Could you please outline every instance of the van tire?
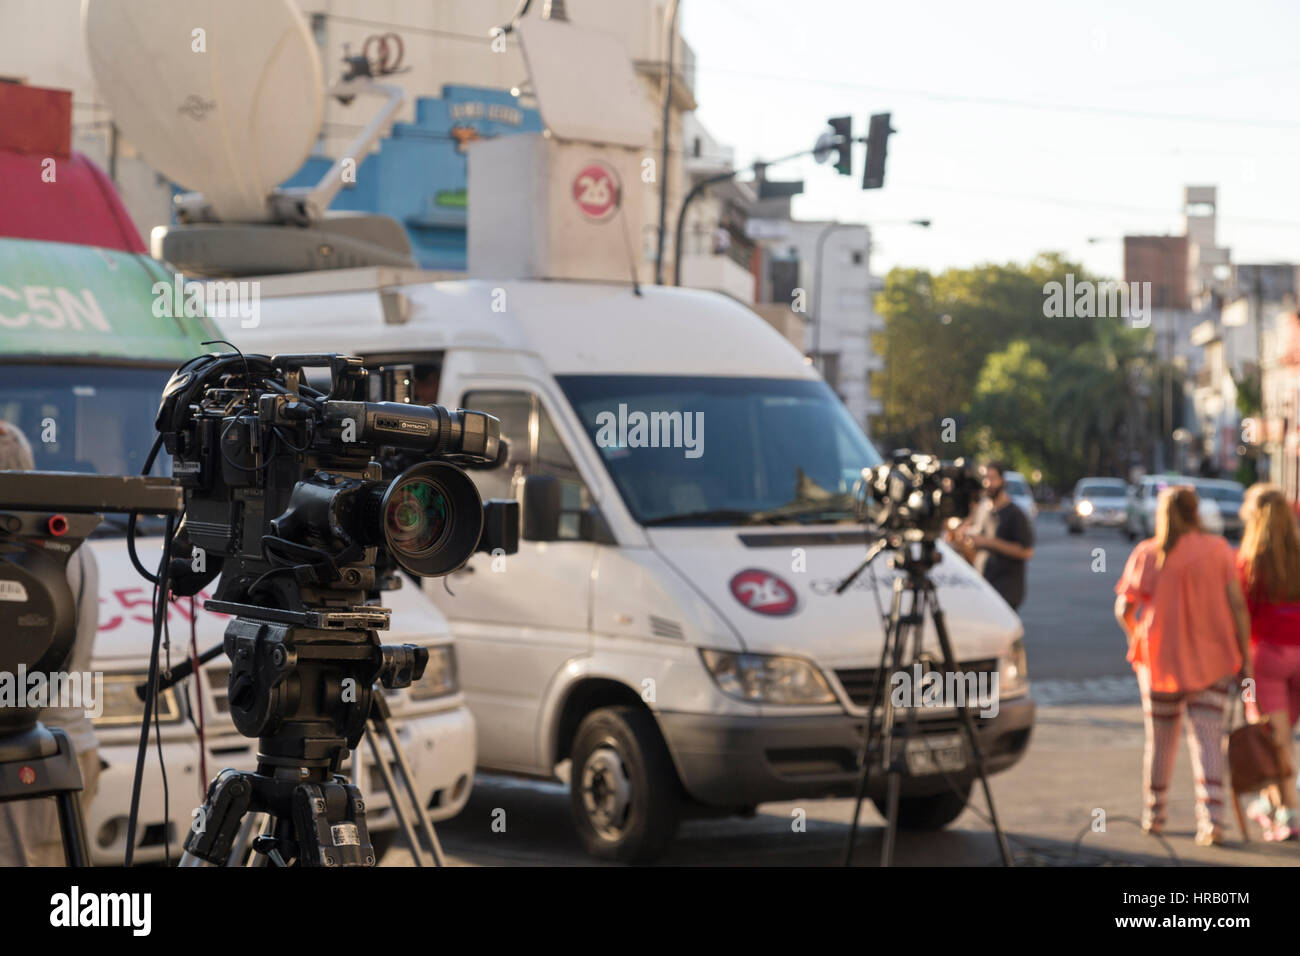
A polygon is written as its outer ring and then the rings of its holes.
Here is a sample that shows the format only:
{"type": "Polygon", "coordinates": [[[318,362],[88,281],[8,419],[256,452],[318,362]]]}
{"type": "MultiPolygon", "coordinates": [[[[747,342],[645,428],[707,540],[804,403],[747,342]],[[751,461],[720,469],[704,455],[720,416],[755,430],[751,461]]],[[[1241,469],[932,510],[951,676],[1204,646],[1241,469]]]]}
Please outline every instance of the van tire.
{"type": "MultiPolygon", "coordinates": [[[[956,819],[966,807],[971,793],[970,784],[966,784],[959,792],[948,790],[930,796],[900,797],[898,809],[898,825],[900,829],[914,831],[931,831],[941,829],[956,819]]],[[[887,816],[887,803],[883,797],[872,799],[882,816],[887,816]]]]}
{"type": "Polygon", "coordinates": [[[578,727],[571,750],[570,805],[577,832],[587,852],[595,858],[626,863],[647,863],[660,855],[674,836],[681,816],[684,795],[669,753],[652,714],[636,705],[599,708],[586,716],[578,727]],[[616,814],[614,819],[598,816],[611,810],[616,814]],[[622,788],[623,797],[610,788],[622,788]]]}

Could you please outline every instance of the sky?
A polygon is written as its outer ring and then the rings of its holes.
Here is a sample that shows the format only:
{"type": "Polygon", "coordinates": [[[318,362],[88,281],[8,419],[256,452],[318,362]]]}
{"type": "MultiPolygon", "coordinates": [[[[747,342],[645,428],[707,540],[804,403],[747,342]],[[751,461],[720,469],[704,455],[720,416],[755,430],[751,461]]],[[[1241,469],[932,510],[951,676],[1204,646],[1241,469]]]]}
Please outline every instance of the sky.
{"type": "Polygon", "coordinates": [[[893,114],[884,189],[861,191],[862,146],[856,148],[852,178],[807,158],[771,168],[769,178],[805,179],[805,193],[794,201],[796,218],[863,222],[873,226],[873,273],[902,265],[938,270],[987,262],[1028,261],[1042,251],[1059,251],[1098,274],[1120,276],[1123,234],[1180,234],[1183,185],[1218,185],[1219,244],[1230,247],[1233,262],[1300,262],[1300,6],[1296,0],[1144,0],[1075,2],[803,0],[681,0],[681,31],[696,53],[698,117],[717,140],[735,147],[738,164],[810,148],[830,116],[852,114],[855,135],[864,135],[870,113],[893,114]],[[934,221],[928,230],[905,224],[916,217],[934,221]]]}

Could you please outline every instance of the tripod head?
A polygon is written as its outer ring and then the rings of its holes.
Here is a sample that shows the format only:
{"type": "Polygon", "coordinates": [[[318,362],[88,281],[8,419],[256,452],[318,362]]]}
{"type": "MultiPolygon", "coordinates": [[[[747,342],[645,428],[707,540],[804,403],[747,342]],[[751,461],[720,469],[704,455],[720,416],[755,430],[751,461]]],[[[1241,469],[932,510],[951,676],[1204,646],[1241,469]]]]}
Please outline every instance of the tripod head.
{"type": "Polygon", "coordinates": [[[920,583],[936,565],[942,561],[942,553],[938,551],[936,539],[928,535],[904,531],[882,533],[870,546],[864,561],[834,589],[836,594],[843,594],[870,565],[886,550],[893,551],[891,562],[894,567],[904,572],[911,583],[920,583]]]}

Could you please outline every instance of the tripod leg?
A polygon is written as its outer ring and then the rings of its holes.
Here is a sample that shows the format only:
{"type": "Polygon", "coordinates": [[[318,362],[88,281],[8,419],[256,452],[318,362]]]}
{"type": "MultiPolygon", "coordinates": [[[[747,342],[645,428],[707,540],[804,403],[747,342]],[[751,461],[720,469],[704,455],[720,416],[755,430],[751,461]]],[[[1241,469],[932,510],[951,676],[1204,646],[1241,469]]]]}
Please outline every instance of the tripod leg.
{"type": "Polygon", "coordinates": [[[249,811],[244,817],[232,845],[231,853],[226,862],[226,867],[242,867],[255,830],[260,828],[264,821],[262,813],[249,811]]]}
{"type": "Polygon", "coordinates": [[[66,865],[70,867],[83,867],[87,865],[84,824],[80,804],[80,793],[75,791],[64,791],[56,795],[56,801],[66,865]]]}
{"type": "Polygon", "coordinates": [[[229,859],[236,836],[240,833],[245,816],[249,813],[252,797],[251,774],[228,769],[221,772],[209,787],[207,799],[196,816],[195,822],[185,839],[182,865],[189,866],[199,865],[195,860],[223,866],[229,859]]]}
{"type": "MultiPolygon", "coordinates": [[[[985,767],[985,760],[975,730],[968,699],[959,711],[985,797],[991,821],[997,840],[1003,865],[1010,867],[1014,865],[1005,834],[999,822],[985,767]]],[[[931,612],[943,656],[945,669],[955,672],[957,667],[945,623],[944,615],[930,584],[931,612]]]]}
{"type": "MultiPolygon", "coordinates": [[[[382,755],[373,719],[367,723],[364,733],[366,740],[370,747],[376,766],[380,773],[389,796],[392,807],[397,814],[404,834],[410,846],[416,866],[424,867],[425,863],[423,844],[409,815],[405,802],[399,792],[390,767],[382,755]]],[[[416,804],[417,810],[419,805],[417,799],[416,804]]]]}
{"type": "Polygon", "coordinates": [[[439,841],[427,808],[420,798],[415,783],[415,778],[408,761],[389,720],[385,718],[380,724],[397,763],[399,773],[403,777],[407,791],[421,827],[427,837],[430,851],[436,866],[441,867],[446,864],[439,841]]]}
{"type": "Polygon", "coordinates": [[[867,793],[874,752],[874,744],[879,739],[875,726],[875,711],[882,702],[886,663],[890,658],[890,653],[901,611],[901,579],[896,579],[891,604],[891,610],[883,634],[881,652],[872,693],[868,703],[866,725],[860,759],[861,768],[853,815],[845,852],[844,866],[851,866],[856,840],[861,810],[867,793]]]}
{"type": "MultiPolygon", "coordinates": [[[[916,731],[917,711],[915,696],[907,710],[901,751],[895,752],[893,733],[895,715],[891,694],[886,704],[888,716],[888,736],[885,740],[884,760],[887,767],[886,829],[882,843],[881,867],[892,866],[897,836],[897,826],[902,773],[905,767],[906,749],[916,731]]],[[[905,655],[910,644],[910,655],[907,659],[909,668],[919,659],[923,637],[924,607],[920,596],[913,588],[911,605],[908,615],[900,620],[898,627],[899,635],[895,643],[894,673],[903,672],[905,655]]]]}

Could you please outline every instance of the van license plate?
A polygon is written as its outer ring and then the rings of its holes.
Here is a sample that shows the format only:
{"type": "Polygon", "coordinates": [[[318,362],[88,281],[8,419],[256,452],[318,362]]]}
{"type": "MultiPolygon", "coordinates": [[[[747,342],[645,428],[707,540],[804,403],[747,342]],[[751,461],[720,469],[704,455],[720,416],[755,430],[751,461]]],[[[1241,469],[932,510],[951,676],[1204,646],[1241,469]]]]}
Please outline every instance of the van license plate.
{"type": "Polygon", "coordinates": [[[919,776],[958,772],[965,769],[967,765],[967,755],[964,737],[959,733],[928,735],[913,738],[908,741],[905,755],[909,776],[919,776]]]}

